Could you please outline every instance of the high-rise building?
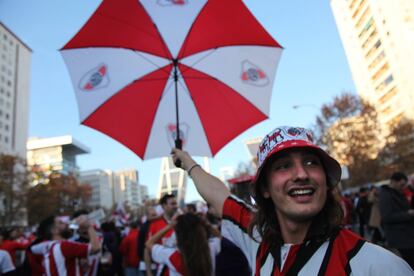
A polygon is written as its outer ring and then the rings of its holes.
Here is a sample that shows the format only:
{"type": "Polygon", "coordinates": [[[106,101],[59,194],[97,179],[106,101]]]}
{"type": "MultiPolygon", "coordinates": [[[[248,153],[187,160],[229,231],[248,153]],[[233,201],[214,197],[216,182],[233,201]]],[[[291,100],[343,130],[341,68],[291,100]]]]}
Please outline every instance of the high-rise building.
{"type": "Polygon", "coordinates": [[[147,197],[147,194],[143,194],[146,190],[145,188],[141,188],[139,184],[138,171],[133,169],[129,170],[125,170],[119,171],[112,173],[114,174],[113,191],[114,203],[122,203],[127,202],[130,207],[135,208],[139,207],[147,197]]]}
{"type": "Polygon", "coordinates": [[[263,138],[259,137],[257,137],[245,141],[245,144],[247,148],[249,156],[253,165],[256,170],[257,167],[257,154],[259,147],[259,145],[263,138]]]}
{"type": "Polygon", "coordinates": [[[92,195],[88,205],[91,207],[103,207],[109,209],[113,206],[112,188],[113,182],[113,177],[112,172],[103,170],[89,170],[87,171],[81,171],[79,179],[80,183],[90,185],[92,189],[92,195]]]}
{"type": "Polygon", "coordinates": [[[0,21],[0,153],[17,155],[25,159],[26,155],[26,143],[28,135],[28,120],[29,98],[30,65],[31,61],[31,49],[23,42],[10,30],[0,21]]]}
{"type": "MultiPolygon", "coordinates": [[[[78,141],[72,138],[72,136],[67,135],[65,136],[47,138],[30,138],[27,142],[27,162],[32,171],[43,173],[43,178],[38,179],[37,181],[47,181],[49,175],[53,172],[61,173],[67,175],[69,174],[78,175],[79,171],[76,161],[76,156],[80,154],[90,153],[90,149],[78,141]]],[[[37,185],[36,180],[32,185],[37,185]]]]}
{"type": "Polygon", "coordinates": [[[414,80],[413,76],[414,68],[414,0],[331,0],[331,5],[338,29],[346,54],[358,94],[373,104],[377,109],[380,121],[386,131],[392,125],[399,122],[403,117],[414,120],[414,80]]]}

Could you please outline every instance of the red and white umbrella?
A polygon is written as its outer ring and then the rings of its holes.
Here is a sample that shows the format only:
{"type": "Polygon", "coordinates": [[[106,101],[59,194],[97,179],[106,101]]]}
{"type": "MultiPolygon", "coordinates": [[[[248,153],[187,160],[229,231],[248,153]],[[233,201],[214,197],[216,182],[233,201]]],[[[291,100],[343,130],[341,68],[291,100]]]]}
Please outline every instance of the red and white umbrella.
{"type": "Polygon", "coordinates": [[[268,34],[240,0],[104,0],[84,26],[61,50],[64,59],[70,73],[78,104],[81,123],[102,132],[119,141],[143,159],[168,156],[176,138],[182,140],[183,148],[194,155],[213,156],[226,144],[245,130],[268,117],[275,73],[282,49],[280,45],[268,34]]]}

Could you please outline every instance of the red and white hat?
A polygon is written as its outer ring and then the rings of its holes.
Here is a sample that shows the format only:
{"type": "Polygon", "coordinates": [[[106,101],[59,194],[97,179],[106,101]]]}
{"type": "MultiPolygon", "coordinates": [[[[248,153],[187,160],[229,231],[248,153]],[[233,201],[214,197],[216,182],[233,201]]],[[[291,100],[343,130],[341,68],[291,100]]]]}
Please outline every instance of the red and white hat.
{"type": "Polygon", "coordinates": [[[327,175],[330,179],[331,185],[335,185],[340,181],[341,175],[341,168],[339,163],[321,148],[314,143],[312,134],[310,130],[303,128],[287,126],[282,126],[275,129],[266,136],[259,145],[259,148],[257,153],[258,163],[258,169],[256,175],[256,179],[259,179],[264,166],[271,156],[284,150],[291,148],[309,148],[315,151],[321,159],[327,175]]]}

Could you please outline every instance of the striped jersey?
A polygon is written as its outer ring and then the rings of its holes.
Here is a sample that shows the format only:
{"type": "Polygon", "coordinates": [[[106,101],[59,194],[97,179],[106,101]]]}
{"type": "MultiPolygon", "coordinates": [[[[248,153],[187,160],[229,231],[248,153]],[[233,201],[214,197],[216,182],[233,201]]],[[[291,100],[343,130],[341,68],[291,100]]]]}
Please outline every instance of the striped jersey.
{"type": "Polygon", "coordinates": [[[249,262],[253,275],[324,275],[401,275],[414,275],[413,271],[405,261],[387,250],[383,248],[368,242],[349,230],[340,229],[327,240],[318,243],[311,241],[301,244],[285,244],[277,248],[270,248],[269,243],[261,240],[257,232],[254,234],[256,241],[248,235],[248,229],[252,214],[252,209],[242,201],[235,197],[231,196],[225,202],[223,208],[223,220],[222,224],[223,236],[229,239],[242,250],[249,262]]]}
{"type": "Polygon", "coordinates": [[[83,275],[80,265],[80,259],[87,259],[89,255],[90,249],[90,245],[85,243],[81,243],[70,241],[46,241],[39,244],[32,246],[31,250],[35,254],[43,254],[43,265],[47,276],[79,276],[83,275]]]}

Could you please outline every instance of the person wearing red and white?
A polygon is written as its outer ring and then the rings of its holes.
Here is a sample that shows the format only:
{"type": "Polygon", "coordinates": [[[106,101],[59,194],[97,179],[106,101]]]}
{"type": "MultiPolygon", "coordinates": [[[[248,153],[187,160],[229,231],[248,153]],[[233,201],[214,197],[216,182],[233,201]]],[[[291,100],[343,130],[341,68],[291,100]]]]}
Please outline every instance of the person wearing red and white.
{"type": "Polygon", "coordinates": [[[139,264],[140,260],[138,256],[138,239],[139,235],[138,224],[137,222],[130,222],[130,230],[128,234],[123,238],[119,247],[120,252],[123,257],[123,263],[125,276],[139,276],[139,264]]]}
{"type": "MultiPolygon", "coordinates": [[[[158,218],[153,220],[149,226],[146,239],[147,240],[157,233],[165,227],[171,222],[172,218],[176,213],[178,209],[177,204],[176,197],[172,194],[164,194],[159,201],[159,203],[163,210],[163,214],[158,218]]],[[[165,232],[161,238],[158,242],[160,244],[165,244],[174,245],[175,241],[174,235],[174,230],[170,229],[169,231],[165,232]]],[[[146,267],[151,267],[151,263],[150,254],[145,250],[144,256],[146,267]]],[[[157,270],[159,275],[163,270],[169,268],[162,266],[158,266],[157,270]]]]}
{"type": "Polygon", "coordinates": [[[168,267],[169,274],[165,273],[160,275],[178,276],[185,275],[210,276],[214,275],[215,267],[215,257],[220,251],[220,239],[216,237],[209,239],[209,233],[213,234],[212,228],[198,216],[195,214],[188,213],[180,215],[174,219],[163,229],[150,238],[146,243],[146,247],[150,250],[152,259],[157,263],[165,265],[168,267]],[[176,234],[177,247],[168,247],[157,243],[165,233],[174,229],[176,234]]]}
{"type": "Polygon", "coordinates": [[[201,196],[217,210],[221,210],[223,236],[229,239],[242,250],[249,262],[253,275],[408,275],[414,275],[413,271],[404,260],[383,248],[368,242],[351,231],[341,228],[343,217],[341,206],[335,198],[333,192],[341,177],[341,168],[338,162],[313,142],[312,133],[304,128],[284,126],[275,129],[264,138],[259,146],[258,155],[258,168],[252,188],[255,204],[253,208],[235,197],[230,196],[230,192],[220,180],[204,171],[186,152],[176,149],[172,151],[174,162],[179,158],[183,167],[192,178],[201,196]]]}
{"type": "Polygon", "coordinates": [[[68,225],[58,217],[52,216],[42,221],[39,227],[44,232],[43,236],[45,237],[44,241],[31,247],[32,253],[40,255],[43,255],[43,267],[47,276],[80,276],[84,274],[78,262],[82,259],[86,259],[88,256],[100,252],[101,248],[101,243],[93,227],[89,222],[86,215],[82,215],[75,220],[80,227],[87,229],[90,240],[89,244],[75,242],[66,240],[69,236],[69,232],[68,225]]]}
{"type": "Polygon", "coordinates": [[[15,267],[12,261],[12,259],[9,253],[5,250],[0,250],[0,275],[16,275],[14,274],[15,270],[15,267]]]}

